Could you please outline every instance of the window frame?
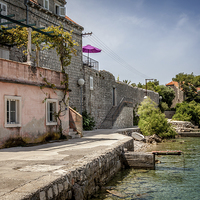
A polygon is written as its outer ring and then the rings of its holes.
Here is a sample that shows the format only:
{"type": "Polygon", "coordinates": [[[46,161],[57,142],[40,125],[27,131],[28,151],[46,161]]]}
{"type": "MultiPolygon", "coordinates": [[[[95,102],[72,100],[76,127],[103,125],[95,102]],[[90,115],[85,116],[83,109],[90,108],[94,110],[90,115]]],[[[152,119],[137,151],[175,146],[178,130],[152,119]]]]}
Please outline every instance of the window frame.
{"type": "MultiPolygon", "coordinates": [[[[5,104],[4,106],[5,108],[5,127],[21,127],[21,97],[19,96],[13,96],[5,95],[4,98],[5,102],[4,100],[5,104]],[[7,103],[8,99],[10,103],[11,99],[12,100],[16,101],[17,103],[15,110],[16,114],[15,112],[15,117],[17,122],[13,123],[8,123],[7,120],[7,111],[8,113],[7,107],[7,103]]],[[[9,110],[9,116],[12,115],[10,114],[11,110],[9,110]]]]}
{"type": "Polygon", "coordinates": [[[60,5],[56,3],[55,4],[55,14],[60,15],[60,5]],[[56,7],[58,7],[58,9],[59,13],[56,13],[56,7]]]}
{"type": "Polygon", "coordinates": [[[60,5],[57,3],[55,3],[55,8],[54,6],[55,12],[55,14],[61,16],[61,17],[65,17],[65,11],[65,7],[60,5]],[[64,11],[64,15],[62,15],[62,10],[60,9],[63,9],[64,11]],[[56,13],[56,9],[57,11],[56,7],[58,7],[58,13],[56,13]]]}
{"type": "Polygon", "coordinates": [[[93,78],[94,77],[90,76],[90,90],[93,90],[94,89],[94,85],[93,78]]]}
{"type": "Polygon", "coordinates": [[[55,121],[49,121],[48,118],[49,120],[49,115],[48,104],[51,103],[55,103],[56,107],[55,108],[55,112],[58,113],[58,100],[56,99],[46,99],[46,125],[57,125],[57,120],[55,121]]]}
{"type": "Polygon", "coordinates": [[[49,0],[43,0],[43,4],[44,6],[43,7],[48,10],[49,10],[49,0]],[[45,7],[45,3],[48,2],[48,8],[45,7]]]}
{"type": "MultiPolygon", "coordinates": [[[[1,11],[6,13],[2,13],[2,15],[7,15],[7,11],[8,7],[7,9],[7,4],[1,1],[0,0],[0,4],[5,6],[6,7],[6,11],[1,11]]],[[[5,19],[0,19],[0,23],[3,23],[8,21],[5,19]]],[[[4,25],[2,26],[7,27],[7,25],[4,25]]]]}

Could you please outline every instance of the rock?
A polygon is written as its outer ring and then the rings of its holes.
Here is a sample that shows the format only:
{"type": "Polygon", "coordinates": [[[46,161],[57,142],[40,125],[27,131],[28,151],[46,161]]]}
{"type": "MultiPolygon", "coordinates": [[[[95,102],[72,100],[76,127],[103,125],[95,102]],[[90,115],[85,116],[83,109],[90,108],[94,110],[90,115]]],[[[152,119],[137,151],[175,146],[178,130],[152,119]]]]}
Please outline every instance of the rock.
{"type": "Polygon", "coordinates": [[[106,191],[115,196],[122,198],[126,197],[125,196],[119,192],[115,190],[106,190],[106,191]]]}
{"type": "Polygon", "coordinates": [[[180,132],[191,132],[195,127],[191,122],[187,121],[176,121],[169,119],[168,118],[168,123],[172,124],[174,126],[175,130],[175,131],[179,133],[180,132]]]}
{"type": "Polygon", "coordinates": [[[155,134],[151,136],[146,136],[145,138],[145,142],[148,143],[152,143],[152,144],[156,142],[158,143],[162,142],[162,139],[158,136],[155,134]]]}
{"type": "Polygon", "coordinates": [[[82,190],[80,186],[76,183],[75,183],[73,187],[73,191],[75,200],[79,200],[84,199],[83,191],[82,190]]]}
{"type": "Polygon", "coordinates": [[[157,164],[160,164],[162,162],[158,160],[155,160],[156,165],[157,164]]]}

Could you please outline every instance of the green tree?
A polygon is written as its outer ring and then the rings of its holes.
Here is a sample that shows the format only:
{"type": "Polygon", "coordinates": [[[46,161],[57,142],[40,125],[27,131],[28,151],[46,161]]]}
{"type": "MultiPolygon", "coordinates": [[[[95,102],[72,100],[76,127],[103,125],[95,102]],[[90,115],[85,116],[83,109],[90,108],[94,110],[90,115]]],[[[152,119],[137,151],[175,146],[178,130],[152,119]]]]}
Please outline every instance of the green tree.
{"type": "Polygon", "coordinates": [[[146,98],[141,104],[138,109],[139,118],[139,122],[138,125],[144,135],[151,135],[156,134],[161,137],[163,138],[174,137],[176,134],[174,130],[168,122],[164,115],[157,106],[158,105],[149,98],[146,98]]]}
{"type": "Polygon", "coordinates": [[[161,102],[165,102],[169,108],[171,107],[173,99],[175,98],[175,93],[173,89],[169,87],[163,85],[159,85],[157,86],[155,91],[159,93],[160,96],[162,96],[162,98],[161,102]]]}
{"type": "Polygon", "coordinates": [[[200,104],[194,101],[190,101],[192,102],[186,102],[178,103],[176,106],[176,112],[172,119],[174,120],[183,121],[190,121],[196,125],[199,125],[200,123],[200,104]]]}

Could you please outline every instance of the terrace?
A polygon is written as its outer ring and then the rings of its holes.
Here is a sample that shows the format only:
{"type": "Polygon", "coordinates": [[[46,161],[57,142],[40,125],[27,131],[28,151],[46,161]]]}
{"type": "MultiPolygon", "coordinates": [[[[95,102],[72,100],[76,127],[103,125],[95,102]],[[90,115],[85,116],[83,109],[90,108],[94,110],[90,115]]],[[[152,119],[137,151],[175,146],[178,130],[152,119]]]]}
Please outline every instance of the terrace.
{"type": "Polygon", "coordinates": [[[83,65],[84,65],[96,70],[99,70],[99,62],[93,59],[88,57],[88,56],[83,55],[83,65]]]}

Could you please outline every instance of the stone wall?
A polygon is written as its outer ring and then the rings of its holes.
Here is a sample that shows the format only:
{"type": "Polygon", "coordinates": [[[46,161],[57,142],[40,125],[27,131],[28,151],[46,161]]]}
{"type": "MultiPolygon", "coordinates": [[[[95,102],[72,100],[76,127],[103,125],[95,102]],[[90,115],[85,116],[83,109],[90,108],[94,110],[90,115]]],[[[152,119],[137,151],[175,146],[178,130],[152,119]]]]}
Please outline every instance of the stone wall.
{"type": "Polygon", "coordinates": [[[176,111],[164,111],[165,117],[169,119],[173,119],[172,118],[176,111]]]}
{"type": "MultiPolygon", "coordinates": [[[[98,71],[90,68],[84,65],[84,76],[85,84],[83,87],[83,110],[85,110],[93,116],[95,120],[96,124],[96,128],[99,128],[102,123],[109,112],[113,107],[113,106],[117,106],[124,97],[128,99],[133,103],[133,107],[137,105],[143,101],[145,94],[145,90],[140,88],[133,87],[127,84],[122,82],[116,81],[114,76],[110,72],[104,71],[98,71]],[[90,89],[90,76],[93,80],[93,89],[90,89]]],[[[131,120],[130,118],[134,115],[130,113],[134,110],[131,108],[126,108],[127,114],[126,114],[125,110],[121,113],[125,113],[120,116],[115,125],[115,127],[119,127],[123,128],[125,125],[127,123],[128,127],[131,127],[131,120]],[[124,120],[128,120],[129,122],[125,122],[124,120]]],[[[159,94],[152,91],[148,91],[148,95],[151,99],[157,103],[159,103],[159,94]]]]}
{"type": "Polygon", "coordinates": [[[122,128],[129,128],[133,127],[133,107],[124,107],[119,116],[115,122],[113,126],[113,129],[122,128]]]}
{"type": "MultiPolygon", "coordinates": [[[[30,195],[25,198],[23,198],[24,200],[33,199],[47,200],[54,199],[54,200],[69,199],[81,200],[88,199],[93,195],[114,176],[122,167],[121,156],[124,149],[131,150],[133,149],[133,138],[128,138],[118,142],[115,146],[102,152],[97,156],[86,159],[83,161],[75,164],[73,168],[69,170],[59,178],[53,181],[49,174],[48,183],[40,180],[35,180],[35,185],[39,186],[39,185],[43,184],[43,187],[37,190],[30,195]]],[[[20,188],[24,191],[23,187],[27,188],[27,185],[20,188]]]]}
{"type": "Polygon", "coordinates": [[[172,102],[171,108],[174,108],[178,102],[179,103],[180,103],[184,101],[185,99],[184,92],[180,89],[174,85],[172,85],[167,87],[171,87],[175,92],[175,97],[172,102]]]}

